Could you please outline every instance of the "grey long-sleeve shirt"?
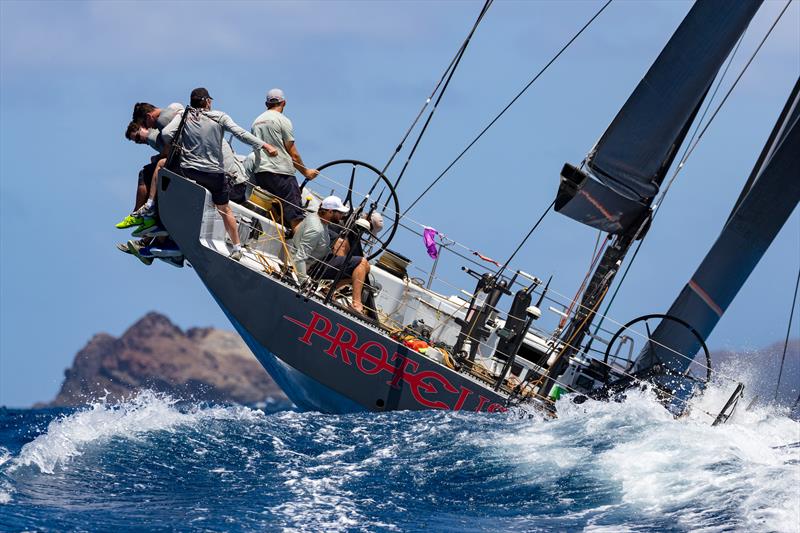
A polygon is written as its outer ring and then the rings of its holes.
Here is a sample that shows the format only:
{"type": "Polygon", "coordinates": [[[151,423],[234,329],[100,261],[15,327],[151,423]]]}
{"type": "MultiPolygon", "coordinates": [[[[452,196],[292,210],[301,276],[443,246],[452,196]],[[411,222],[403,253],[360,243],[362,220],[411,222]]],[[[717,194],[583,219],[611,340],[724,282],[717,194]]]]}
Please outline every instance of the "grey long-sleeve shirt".
{"type": "MultiPolygon", "coordinates": [[[[248,181],[251,174],[247,169],[247,161],[253,159],[253,152],[246,158],[235,153],[227,139],[222,142],[222,150],[224,173],[231,178],[234,186],[248,181]]],[[[162,138],[157,129],[153,128],[148,131],[147,144],[157,152],[162,152],[163,148],[162,138]]]]}
{"type": "Polygon", "coordinates": [[[294,255],[294,263],[301,282],[305,281],[307,277],[307,270],[315,260],[319,261],[324,259],[326,255],[330,252],[330,239],[327,231],[322,221],[317,213],[309,213],[297,227],[291,243],[294,255]]]}
{"type": "MultiPolygon", "coordinates": [[[[184,127],[182,138],[182,143],[181,167],[211,173],[220,173],[225,171],[222,145],[225,131],[232,133],[239,140],[260,150],[264,142],[237,125],[227,114],[216,110],[202,110],[194,108],[190,108],[184,127]]],[[[171,143],[177,131],[182,115],[176,115],[173,119],[161,132],[163,143],[171,143]]]]}

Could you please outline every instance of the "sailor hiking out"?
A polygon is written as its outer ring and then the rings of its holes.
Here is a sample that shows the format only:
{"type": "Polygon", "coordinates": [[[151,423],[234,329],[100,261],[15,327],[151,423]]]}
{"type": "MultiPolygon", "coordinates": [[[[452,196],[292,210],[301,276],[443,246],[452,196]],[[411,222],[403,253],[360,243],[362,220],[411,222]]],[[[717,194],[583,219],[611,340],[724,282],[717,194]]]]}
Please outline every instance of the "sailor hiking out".
{"type": "MultiPolygon", "coordinates": [[[[251,145],[256,150],[264,149],[271,157],[277,154],[277,150],[271,145],[262,141],[241,128],[226,113],[211,110],[212,98],[204,87],[192,90],[189,107],[181,134],[180,171],[183,175],[209,190],[212,195],[212,200],[223,219],[224,225],[233,245],[231,257],[237,260],[241,258],[242,252],[237,229],[237,223],[228,205],[230,192],[229,183],[226,179],[223,154],[224,132],[228,131],[241,141],[251,145]]],[[[176,115],[162,132],[162,140],[164,144],[162,155],[166,156],[182,122],[181,117],[176,115]]]]}

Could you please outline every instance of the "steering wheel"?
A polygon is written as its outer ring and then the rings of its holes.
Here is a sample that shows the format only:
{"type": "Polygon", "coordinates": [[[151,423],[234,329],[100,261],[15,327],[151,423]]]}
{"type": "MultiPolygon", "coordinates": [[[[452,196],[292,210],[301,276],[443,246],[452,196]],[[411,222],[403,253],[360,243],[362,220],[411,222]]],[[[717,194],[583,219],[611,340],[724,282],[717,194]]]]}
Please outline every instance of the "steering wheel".
{"type": "MultiPolygon", "coordinates": [[[[329,162],[317,167],[321,174],[312,182],[318,190],[331,185],[330,192],[324,195],[335,194],[343,198],[346,205],[350,205],[352,211],[354,203],[360,205],[364,199],[364,195],[375,185],[365,206],[367,212],[374,210],[380,213],[384,221],[384,227],[378,236],[368,231],[362,234],[364,254],[368,260],[372,260],[383,252],[391,242],[397,230],[400,210],[397,196],[390,180],[375,167],[362,161],[351,159],[342,159],[329,162]],[[382,203],[384,210],[379,212],[382,203]]],[[[310,180],[305,180],[300,187],[301,189],[308,184],[310,180]]]]}
{"type": "MultiPolygon", "coordinates": [[[[633,341],[633,337],[623,336],[625,332],[629,331],[631,327],[640,322],[644,322],[646,335],[642,334],[646,339],[646,343],[652,342],[652,336],[649,324],[649,320],[666,320],[674,322],[686,328],[697,340],[705,357],[705,365],[697,364],[700,368],[705,367],[705,379],[690,375],[691,368],[691,364],[684,374],[686,378],[705,383],[709,382],[711,378],[711,360],[708,348],[699,332],[687,322],[675,316],[663,314],[647,314],[630,321],[621,327],[613,336],[609,342],[606,349],[603,361],[608,368],[609,363],[609,359],[625,360],[627,362],[624,372],[629,372],[632,368],[635,362],[629,357],[626,359],[619,357],[618,353],[624,344],[633,341]],[[614,346],[618,347],[616,351],[612,356],[611,351],[614,346]],[[621,341],[617,345],[617,339],[621,341]]],[[[631,348],[628,353],[632,353],[632,345],[631,348]]]]}

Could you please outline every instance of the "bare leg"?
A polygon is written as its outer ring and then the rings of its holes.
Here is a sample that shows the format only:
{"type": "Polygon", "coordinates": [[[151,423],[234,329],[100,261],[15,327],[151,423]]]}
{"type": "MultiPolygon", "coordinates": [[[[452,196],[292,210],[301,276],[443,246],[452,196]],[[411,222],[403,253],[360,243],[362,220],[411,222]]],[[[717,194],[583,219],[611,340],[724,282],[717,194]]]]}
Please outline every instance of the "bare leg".
{"type": "Polygon", "coordinates": [[[234,245],[238,245],[240,244],[238,232],[238,226],[235,218],[228,204],[216,206],[223,219],[226,230],[234,245]]]}
{"type": "Polygon", "coordinates": [[[158,175],[159,171],[164,167],[166,162],[166,158],[161,158],[157,163],[151,178],[151,185],[150,190],[149,199],[154,201],[157,193],[158,175]]]}
{"type": "Polygon", "coordinates": [[[135,204],[133,211],[138,210],[144,204],[147,199],[148,195],[147,193],[147,189],[144,183],[140,183],[137,188],[135,204]]]}
{"type": "Polygon", "coordinates": [[[363,312],[363,306],[361,297],[365,280],[370,269],[370,265],[365,258],[362,258],[360,263],[354,270],[352,275],[353,297],[353,303],[352,307],[359,312],[363,312]]]}

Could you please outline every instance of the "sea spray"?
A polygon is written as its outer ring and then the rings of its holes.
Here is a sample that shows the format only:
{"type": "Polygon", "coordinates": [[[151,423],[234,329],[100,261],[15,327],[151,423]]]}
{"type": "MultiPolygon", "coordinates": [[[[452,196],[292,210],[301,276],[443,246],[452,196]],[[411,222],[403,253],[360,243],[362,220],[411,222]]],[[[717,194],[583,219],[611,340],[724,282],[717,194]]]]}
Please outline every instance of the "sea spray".
{"type": "Polygon", "coordinates": [[[46,432],[24,446],[19,456],[12,461],[10,472],[20,466],[36,465],[42,473],[52,474],[55,468],[68,462],[86,447],[94,443],[100,444],[113,438],[137,439],[155,431],[175,431],[178,427],[192,424],[204,418],[238,418],[263,415],[261,411],[241,407],[233,408],[202,408],[193,404],[188,410],[182,411],[175,407],[178,401],[166,395],[143,391],[125,402],[114,404],[107,403],[104,399],[74,413],[57,418],[50,423],[46,432]]]}
{"type": "MultiPolygon", "coordinates": [[[[80,410],[57,413],[22,445],[9,447],[0,474],[0,529],[35,529],[43,531],[82,529],[133,531],[141,528],[239,531],[263,529],[404,531],[410,530],[481,531],[514,530],[700,530],[797,531],[800,448],[782,446],[800,439],[800,424],[786,416],[785,409],[763,404],[747,412],[741,407],[726,425],[711,428],[711,413],[726,401],[731,382],[712,383],[704,396],[694,399],[688,416],[675,420],[648,391],[630,391],[624,401],[572,403],[568,396],[558,402],[559,418],[551,421],[517,416],[443,412],[362,414],[341,416],[281,411],[267,414],[258,409],[185,403],[147,392],[119,405],[100,403],[80,410]]],[[[24,425],[34,411],[16,412],[14,424],[24,425]]]]}

